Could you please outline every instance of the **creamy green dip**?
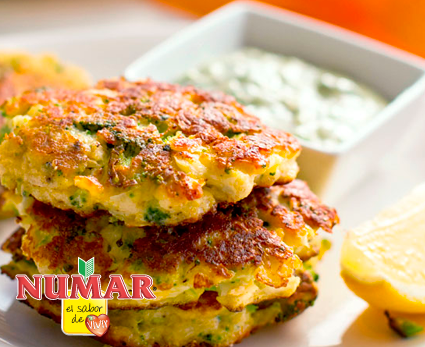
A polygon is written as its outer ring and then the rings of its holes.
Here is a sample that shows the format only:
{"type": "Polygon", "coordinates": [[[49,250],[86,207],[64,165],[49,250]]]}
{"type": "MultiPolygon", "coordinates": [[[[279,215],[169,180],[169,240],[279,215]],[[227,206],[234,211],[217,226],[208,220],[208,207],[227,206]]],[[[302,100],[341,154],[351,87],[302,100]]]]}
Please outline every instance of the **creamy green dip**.
{"type": "Polygon", "coordinates": [[[187,85],[192,85],[209,90],[220,90],[235,97],[240,103],[247,106],[248,111],[261,118],[264,123],[270,126],[288,131],[302,139],[331,149],[337,145],[351,138],[358,132],[388,104],[386,100],[368,87],[341,74],[317,67],[297,58],[270,53],[256,48],[245,48],[229,54],[215,58],[187,71],[178,82],[187,85]]]}

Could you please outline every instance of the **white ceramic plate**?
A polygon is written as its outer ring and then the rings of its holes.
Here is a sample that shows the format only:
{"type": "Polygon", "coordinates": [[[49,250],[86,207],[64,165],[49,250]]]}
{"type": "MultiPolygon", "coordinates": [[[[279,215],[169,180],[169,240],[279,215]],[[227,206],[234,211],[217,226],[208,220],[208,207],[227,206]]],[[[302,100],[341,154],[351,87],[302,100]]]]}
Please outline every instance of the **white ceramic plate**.
{"type": "MultiPolygon", "coordinates": [[[[425,335],[409,340],[401,340],[388,329],[383,314],[367,308],[367,304],[350,293],[339,276],[339,251],[344,231],[371,217],[385,206],[391,204],[405,194],[425,177],[425,155],[423,143],[408,143],[409,139],[417,139],[425,130],[425,121],[421,124],[415,124],[414,130],[404,135],[405,140],[387,161],[382,163],[343,200],[336,204],[342,220],[341,226],[336,229],[332,239],[334,245],[320,266],[319,297],[315,305],[299,317],[288,323],[263,329],[242,342],[241,347],[252,347],[256,346],[279,347],[285,346],[298,347],[314,346],[375,347],[379,346],[396,347],[417,347],[425,345],[425,335]],[[404,148],[417,148],[416,152],[408,151],[404,148]]],[[[0,37],[0,48],[11,47],[26,49],[33,51],[47,51],[54,52],[64,59],[79,64],[92,72],[95,78],[114,76],[122,73],[126,65],[152,46],[185,24],[176,23],[166,28],[158,24],[158,28],[151,28],[147,31],[143,25],[134,25],[130,24],[100,28],[83,28],[47,33],[0,37]]],[[[15,300],[16,285],[5,276],[0,276],[0,346],[38,347],[93,346],[101,345],[90,338],[65,336],[58,325],[15,300]]],[[[0,243],[17,227],[12,220],[0,222],[0,243]]],[[[9,255],[0,252],[0,264],[9,262],[9,255]]]]}

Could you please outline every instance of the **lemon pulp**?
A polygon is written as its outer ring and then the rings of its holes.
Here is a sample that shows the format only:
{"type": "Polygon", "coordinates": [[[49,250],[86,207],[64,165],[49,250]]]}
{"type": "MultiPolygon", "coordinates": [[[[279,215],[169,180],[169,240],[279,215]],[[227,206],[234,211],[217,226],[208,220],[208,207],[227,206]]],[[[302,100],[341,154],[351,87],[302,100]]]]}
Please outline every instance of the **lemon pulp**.
{"type": "Polygon", "coordinates": [[[374,219],[348,232],[342,248],[341,258],[342,276],[350,289],[357,295],[373,306],[388,310],[409,313],[425,313],[425,184],[422,184],[400,202],[377,215],[374,219]]]}

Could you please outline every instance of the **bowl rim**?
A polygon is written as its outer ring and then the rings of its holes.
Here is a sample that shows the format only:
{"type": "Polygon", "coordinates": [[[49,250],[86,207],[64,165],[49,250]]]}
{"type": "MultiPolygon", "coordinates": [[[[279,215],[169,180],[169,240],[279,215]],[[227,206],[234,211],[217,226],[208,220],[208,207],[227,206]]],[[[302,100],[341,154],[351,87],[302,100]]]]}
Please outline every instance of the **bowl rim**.
{"type": "Polygon", "coordinates": [[[423,72],[417,80],[402,91],[393,99],[372,119],[359,131],[347,140],[335,145],[331,148],[327,148],[323,145],[305,140],[296,136],[303,148],[334,156],[347,152],[361,143],[404,108],[425,93],[425,59],[408,52],[338,26],[304,15],[268,4],[247,0],[237,0],[224,5],[182,29],[135,60],[126,67],[123,75],[130,80],[135,80],[134,76],[139,66],[167,53],[170,48],[179,46],[188,37],[197,35],[198,28],[213,27],[226,18],[242,14],[247,14],[261,15],[266,18],[285,22],[292,26],[302,28],[312,32],[317,32],[328,38],[343,42],[364,51],[369,51],[388,56],[402,64],[408,65],[423,72]]]}

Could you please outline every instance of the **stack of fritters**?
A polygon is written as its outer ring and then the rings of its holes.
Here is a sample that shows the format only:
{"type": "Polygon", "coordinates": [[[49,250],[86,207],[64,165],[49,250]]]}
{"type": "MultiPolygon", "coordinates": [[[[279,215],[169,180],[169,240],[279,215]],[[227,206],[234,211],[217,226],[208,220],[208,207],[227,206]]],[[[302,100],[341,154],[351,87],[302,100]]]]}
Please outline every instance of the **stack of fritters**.
{"type": "MultiPolygon", "coordinates": [[[[220,93],[208,93],[192,88],[148,81],[134,82],[113,80],[99,82],[95,88],[79,92],[63,91],[33,91],[5,103],[3,109],[10,131],[0,144],[0,173],[3,184],[16,193],[11,199],[17,207],[22,228],[2,247],[13,254],[13,261],[1,269],[12,278],[18,273],[73,274],[77,272],[77,259],[95,257],[95,272],[102,275],[102,286],[106,287],[109,274],[122,274],[131,292],[131,273],[147,274],[153,277],[155,300],[110,300],[108,304],[111,327],[101,341],[117,346],[227,346],[239,341],[255,328],[292,318],[314,302],[316,287],[306,263],[320,252],[320,242],[316,235],[318,228],[330,232],[338,218],[334,210],[323,205],[304,183],[294,179],[298,171],[296,160],[300,150],[298,142],[289,134],[264,127],[257,118],[247,114],[235,100],[220,93]]],[[[39,301],[29,299],[28,303],[41,313],[60,321],[60,303],[45,300],[39,301]]]]}

